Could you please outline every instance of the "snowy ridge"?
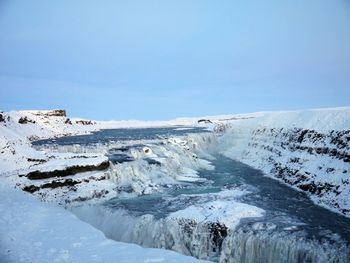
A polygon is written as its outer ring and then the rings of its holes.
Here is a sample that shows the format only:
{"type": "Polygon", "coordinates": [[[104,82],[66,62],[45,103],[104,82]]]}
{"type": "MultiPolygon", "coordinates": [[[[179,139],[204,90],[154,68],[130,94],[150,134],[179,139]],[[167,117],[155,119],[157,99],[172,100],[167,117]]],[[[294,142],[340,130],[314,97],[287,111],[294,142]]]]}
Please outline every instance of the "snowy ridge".
{"type": "Polygon", "coordinates": [[[350,216],[350,108],[336,108],[332,109],[326,109],[286,112],[278,112],[262,113],[254,119],[239,120],[230,122],[232,127],[219,141],[219,151],[228,157],[235,159],[262,170],[267,175],[280,180],[301,190],[308,192],[315,202],[332,210],[350,216]]]}

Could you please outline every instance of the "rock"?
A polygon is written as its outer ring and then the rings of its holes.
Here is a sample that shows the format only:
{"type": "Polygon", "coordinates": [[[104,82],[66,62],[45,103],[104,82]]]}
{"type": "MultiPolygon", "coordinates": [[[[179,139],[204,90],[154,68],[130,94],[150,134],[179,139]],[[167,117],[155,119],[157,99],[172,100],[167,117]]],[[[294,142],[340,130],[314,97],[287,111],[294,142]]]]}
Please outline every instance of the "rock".
{"type": "Polygon", "coordinates": [[[202,119],[198,120],[198,123],[203,123],[207,124],[212,123],[211,120],[207,119],[202,119]]]}
{"type": "Polygon", "coordinates": [[[213,244],[214,242],[214,248],[216,248],[219,250],[221,249],[222,243],[228,233],[228,228],[223,224],[219,222],[215,222],[217,223],[210,223],[209,225],[209,229],[211,233],[212,239],[213,244]]]}
{"type": "Polygon", "coordinates": [[[297,143],[302,143],[302,141],[303,141],[305,136],[308,132],[308,130],[302,130],[297,140],[299,142],[297,143]]]}
{"type": "Polygon", "coordinates": [[[143,150],[144,153],[147,154],[152,154],[152,150],[148,147],[144,147],[143,150]]]}
{"type": "Polygon", "coordinates": [[[5,118],[3,114],[4,113],[0,113],[0,122],[5,122],[5,118]]]}
{"type": "Polygon", "coordinates": [[[41,164],[47,162],[47,160],[41,159],[27,158],[27,161],[30,162],[35,162],[41,164]]]}
{"type": "Polygon", "coordinates": [[[76,124],[89,125],[93,125],[94,123],[90,120],[76,120],[75,122],[76,124]]]}
{"type": "Polygon", "coordinates": [[[27,116],[23,117],[21,117],[18,122],[19,123],[21,124],[34,123],[32,124],[36,123],[36,122],[27,118],[27,116]]]}
{"type": "Polygon", "coordinates": [[[62,117],[66,117],[66,111],[64,110],[57,109],[59,110],[54,110],[50,111],[45,115],[49,116],[53,116],[62,117]]]}
{"type": "Polygon", "coordinates": [[[48,183],[46,183],[40,186],[31,185],[27,186],[24,187],[23,190],[30,193],[33,193],[40,190],[41,189],[50,188],[52,189],[62,187],[75,186],[73,185],[79,184],[82,182],[80,181],[75,181],[71,179],[66,179],[68,180],[60,181],[52,181],[48,183]]]}
{"type": "Polygon", "coordinates": [[[72,125],[72,121],[68,118],[65,120],[65,124],[67,124],[72,125]]]}
{"type": "Polygon", "coordinates": [[[31,180],[45,179],[49,178],[58,177],[63,177],[80,173],[91,171],[106,170],[109,166],[109,161],[103,161],[103,162],[97,165],[93,165],[77,166],[79,165],[73,166],[67,167],[67,168],[63,170],[45,171],[34,171],[27,174],[26,177],[31,180]]]}
{"type": "Polygon", "coordinates": [[[40,187],[33,185],[28,185],[30,186],[26,186],[22,189],[25,191],[31,193],[33,193],[41,189],[40,188],[40,187]]]}
{"type": "Polygon", "coordinates": [[[66,111],[61,109],[54,109],[56,110],[40,111],[36,111],[31,114],[33,114],[39,116],[51,116],[62,117],[66,117],[66,111]]]}

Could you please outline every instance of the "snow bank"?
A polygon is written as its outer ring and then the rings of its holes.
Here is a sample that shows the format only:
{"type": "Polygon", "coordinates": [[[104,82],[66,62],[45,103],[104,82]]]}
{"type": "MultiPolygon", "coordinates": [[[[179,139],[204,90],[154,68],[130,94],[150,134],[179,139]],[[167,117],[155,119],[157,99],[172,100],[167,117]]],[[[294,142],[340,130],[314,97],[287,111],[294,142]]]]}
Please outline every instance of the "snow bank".
{"type": "MultiPolygon", "coordinates": [[[[260,217],[264,215],[264,210],[254,206],[235,201],[235,198],[242,196],[248,193],[248,192],[235,189],[230,190],[224,190],[219,193],[206,195],[214,197],[214,201],[208,201],[193,205],[187,207],[187,208],[172,213],[167,217],[179,220],[184,219],[193,220],[202,224],[208,224],[217,222],[223,225],[228,229],[232,231],[236,228],[241,220],[245,218],[256,217],[260,217]]],[[[202,195],[196,195],[200,197],[202,195]]]]}
{"type": "Polygon", "coordinates": [[[1,181],[0,188],[0,254],[1,262],[71,262],[128,262],[133,263],[140,262],[203,262],[190,257],[183,256],[174,252],[158,249],[144,249],[136,245],[122,243],[113,241],[108,239],[99,231],[88,224],[81,221],[69,212],[61,208],[37,201],[31,196],[20,191],[6,187],[1,181]]]}

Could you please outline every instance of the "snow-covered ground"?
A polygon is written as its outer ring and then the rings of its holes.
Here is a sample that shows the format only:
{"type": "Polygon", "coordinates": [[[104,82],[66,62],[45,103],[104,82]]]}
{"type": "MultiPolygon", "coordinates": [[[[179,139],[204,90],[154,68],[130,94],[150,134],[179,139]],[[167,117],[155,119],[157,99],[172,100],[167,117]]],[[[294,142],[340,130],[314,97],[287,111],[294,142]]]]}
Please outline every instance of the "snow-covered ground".
{"type": "Polygon", "coordinates": [[[136,245],[117,242],[107,239],[100,231],[88,224],[83,222],[64,209],[47,203],[40,202],[30,195],[15,189],[10,188],[0,183],[0,261],[4,263],[31,262],[51,263],[52,262],[120,262],[131,263],[172,262],[205,262],[170,251],[161,249],[145,249],[136,245]]]}

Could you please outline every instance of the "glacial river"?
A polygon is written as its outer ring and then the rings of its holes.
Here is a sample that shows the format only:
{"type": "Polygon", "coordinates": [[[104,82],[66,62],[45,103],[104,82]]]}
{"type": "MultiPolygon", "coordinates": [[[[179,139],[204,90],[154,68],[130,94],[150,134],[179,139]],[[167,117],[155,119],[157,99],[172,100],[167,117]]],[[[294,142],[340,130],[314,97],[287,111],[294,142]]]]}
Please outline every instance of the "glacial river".
{"type": "MultiPolygon", "coordinates": [[[[176,250],[182,253],[219,262],[350,262],[349,246],[350,242],[350,219],[332,212],[314,204],[305,193],[296,190],[264,175],[259,171],[239,162],[227,158],[214,152],[210,161],[215,169],[198,171],[200,179],[193,182],[187,182],[167,187],[163,187],[161,191],[146,195],[130,196],[122,195],[107,201],[87,212],[86,208],[71,210],[81,218],[103,231],[107,237],[120,241],[137,243],[147,247],[159,247],[176,250]],[[263,209],[263,216],[242,219],[237,227],[231,230],[227,229],[220,223],[195,230],[190,225],[186,227],[182,225],[179,231],[186,232],[174,234],[173,227],[166,218],[175,212],[197,204],[201,205],[206,202],[217,201],[229,202],[225,196],[219,193],[238,190],[247,193],[236,198],[235,201],[263,209]],[[152,238],[148,237],[162,231],[167,235],[172,235],[171,239],[160,240],[159,235],[152,238]]],[[[151,129],[128,129],[106,130],[83,136],[77,136],[34,142],[38,146],[43,147],[53,145],[64,146],[77,144],[83,146],[100,144],[107,145],[111,142],[129,141],[128,146],[112,151],[108,151],[108,156],[115,164],[134,161],[127,153],[130,148],[143,146],[144,141],[160,140],[173,136],[184,136],[188,134],[207,132],[203,129],[153,128],[151,129]]],[[[148,165],[162,165],[156,161],[148,160],[148,165]]]]}

